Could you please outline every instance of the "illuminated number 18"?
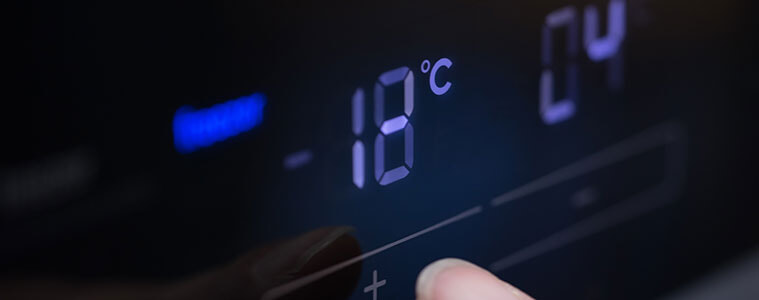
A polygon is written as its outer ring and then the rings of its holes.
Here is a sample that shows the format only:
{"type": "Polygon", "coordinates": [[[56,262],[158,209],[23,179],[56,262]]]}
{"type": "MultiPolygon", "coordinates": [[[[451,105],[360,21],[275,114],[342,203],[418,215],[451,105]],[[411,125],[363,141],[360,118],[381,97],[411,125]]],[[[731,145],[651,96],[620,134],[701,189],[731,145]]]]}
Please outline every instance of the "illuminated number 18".
{"type": "MultiPolygon", "coordinates": [[[[375,178],[380,185],[387,185],[406,177],[409,173],[414,161],[413,150],[413,127],[408,120],[414,110],[414,74],[408,67],[401,67],[383,73],[379,76],[374,88],[374,120],[379,132],[375,138],[374,155],[374,172],[375,178]],[[385,136],[400,132],[402,130],[404,134],[404,164],[388,170],[385,166],[385,136]],[[386,119],[384,114],[385,100],[385,89],[394,84],[402,82],[403,86],[404,113],[395,117],[386,119]]],[[[365,162],[365,150],[362,142],[358,139],[354,144],[352,149],[353,163],[353,182],[357,187],[362,188],[364,184],[365,162]]],[[[358,88],[354,94],[352,101],[352,113],[353,131],[357,138],[363,133],[364,116],[364,102],[365,94],[362,88],[358,88]]]]}

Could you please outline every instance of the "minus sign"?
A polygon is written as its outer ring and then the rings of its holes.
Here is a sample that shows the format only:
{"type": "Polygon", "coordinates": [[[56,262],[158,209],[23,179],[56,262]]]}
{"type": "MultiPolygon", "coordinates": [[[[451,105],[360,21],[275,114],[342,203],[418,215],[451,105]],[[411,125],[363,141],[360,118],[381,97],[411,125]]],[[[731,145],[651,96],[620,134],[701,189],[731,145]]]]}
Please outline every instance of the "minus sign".
{"type": "Polygon", "coordinates": [[[283,161],[283,167],[289,171],[297,169],[311,162],[313,157],[313,153],[309,149],[305,149],[286,155],[283,161]]]}

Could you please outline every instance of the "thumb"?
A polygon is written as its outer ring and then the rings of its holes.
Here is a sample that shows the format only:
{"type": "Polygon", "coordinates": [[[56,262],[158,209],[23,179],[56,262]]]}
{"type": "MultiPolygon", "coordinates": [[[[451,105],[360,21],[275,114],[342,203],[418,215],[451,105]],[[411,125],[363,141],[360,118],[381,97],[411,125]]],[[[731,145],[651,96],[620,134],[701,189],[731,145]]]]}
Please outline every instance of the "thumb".
{"type": "Polygon", "coordinates": [[[456,258],[447,258],[436,261],[424,268],[418,277],[416,287],[417,300],[517,300],[529,300],[533,298],[511,285],[499,279],[489,272],[471,263],[456,258]]]}

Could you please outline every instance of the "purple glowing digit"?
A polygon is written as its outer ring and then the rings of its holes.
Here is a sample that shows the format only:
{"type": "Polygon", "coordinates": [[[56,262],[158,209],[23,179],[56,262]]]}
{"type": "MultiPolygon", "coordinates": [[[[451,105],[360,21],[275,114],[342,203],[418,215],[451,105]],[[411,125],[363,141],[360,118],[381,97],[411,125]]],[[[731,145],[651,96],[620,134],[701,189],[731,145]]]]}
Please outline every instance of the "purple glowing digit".
{"type": "Polygon", "coordinates": [[[414,78],[413,73],[410,69],[404,80],[404,112],[406,116],[410,117],[413,111],[414,107],[414,78]]]}
{"type": "Polygon", "coordinates": [[[406,146],[404,150],[405,158],[405,163],[409,169],[413,167],[414,159],[413,151],[414,149],[414,144],[413,142],[414,138],[414,134],[413,127],[409,122],[405,128],[404,132],[405,144],[406,146]]]}
{"type": "Polygon", "coordinates": [[[540,80],[540,105],[541,117],[546,124],[554,124],[563,121],[575,114],[575,107],[574,102],[565,100],[560,101],[556,103],[551,103],[553,98],[553,73],[549,70],[544,70],[540,80]]]}
{"type": "MultiPolygon", "coordinates": [[[[353,177],[353,181],[356,186],[361,189],[364,185],[365,163],[365,152],[363,143],[359,140],[357,140],[352,147],[353,177]]],[[[364,125],[364,89],[358,88],[355,92],[352,98],[352,126],[353,132],[358,138],[362,134],[364,125]]]]}
{"type": "Polygon", "coordinates": [[[406,177],[409,173],[409,171],[406,167],[402,166],[400,166],[395,168],[385,172],[385,173],[381,180],[379,181],[380,185],[387,185],[391,183],[399,180],[406,177]]]}
{"type": "Polygon", "coordinates": [[[597,62],[602,61],[611,57],[618,53],[620,45],[624,39],[626,32],[626,9],[625,0],[611,0],[608,9],[607,26],[608,30],[607,35],[603,37],[599,37],[598,13],[597,8],[593,5],[589,5],[585,8],[584,17],[584,34],[583,43],[588,56],[592,60],[597,62]]]}
{"type": "Polygon", "coordinates": [[[381,182],[382,177],[384,174],[384,165],[385,167],[384,160],[384,134],[378,133],[375,139],[375,149],[374,153],[375,159],[374,158],[375,164],[375,171],[374,169],[375,179],[379,182],[381,182]]]}
{"type": "Polygon", "coordinates": [[[408,119],[403,115],[391,119],[383,122],[380,128],[380,130],[384,135],[388,135],[392,133],[400,130],[404,128],[408,122],[408,119]]]}
{"type": "Polygon", "coordinates": [[[382,185],[386,185],[401,179],[407,176],[413,164],[413,130],[408,118],[413,113],[414,103],[414,76],[412,71],[407,67],[402,67],[382,73],[379,77],[375,86],[374,97],[375,105],[374,118],[376,124],[380,130],[375,139],[375,171],[374,169],[375,179],[382,185]],[[404,130],[405,137],[404,142],[404,164],[387,171],[385,169],[385,136],[401,131],[404,130]],[[386,120],[384,116],[385,98],[385,87],[401,82],[403,82],[404,114],[386,120]]]}
{"type": "Polygon", "coordinates": [[[384,156],[385,140],[384,136],[380,133],[376,136],[375,143],[375,178],[379,184],[384,186],[401,179],[405,177],[409,174],[409,170],[404,166],[399,166],[388,171],[385,171],[384,156]]]}
{"type": "Polygon", "coordinates": [[[542,37],[541,58],[543,65],[543,71],[540,78],[539,87],[539,110],[542,120],[549,125],[558,123],[566,120],[570,118],[575,114],[577,95],[577,68],[574,60],[578,51],[577,40],[577,14],[575,8],[571,6],[567,6],[552,12],[546,17],[545,25],[542,30],[542,37]],[[566,79],[567,81],[565,98],[554,101],[554,78],[552,69],[552,30],[561,27],[567,27],[567,47],[566,51],[570,61],[566,71],[566,79]]]}
{"type": "Polygon", "coordinates": [[[353,160],[353,181],[356,186],[361,189],[364,185],[365,177],[365,152],[363,143],[358,139],[354,144],[352,148],[353,160]]]}
{"type": "Polygon", "coordinates": [[[352,123],[353,133],[358,136],[363,132],[364,122],[364,92],[362,88],[358,88],[355,92],[352,98],[352,123]]]}

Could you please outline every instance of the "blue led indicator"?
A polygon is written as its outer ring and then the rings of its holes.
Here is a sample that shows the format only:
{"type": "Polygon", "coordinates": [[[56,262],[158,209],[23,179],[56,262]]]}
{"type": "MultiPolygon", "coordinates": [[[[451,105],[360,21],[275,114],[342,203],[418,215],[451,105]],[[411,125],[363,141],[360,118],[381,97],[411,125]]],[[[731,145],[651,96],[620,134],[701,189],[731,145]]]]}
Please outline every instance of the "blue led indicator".
{"type": "Polygon", "coordinates": [[[261,92],[252,95],[239,98],[215,105],[211,107],[197,110],[189,106],[182,106],[176,111],[173,121],[174,144],[177,151],[183,154],[189,153],[201,148],[206,147],[252,129],[261,123],[263,119],[263,109],[266,103],[266,98],[261,92]]]}

